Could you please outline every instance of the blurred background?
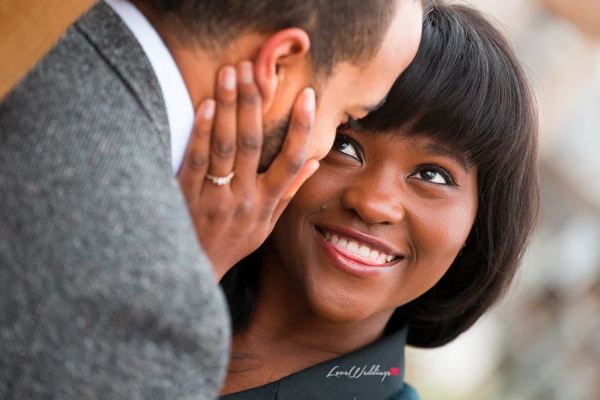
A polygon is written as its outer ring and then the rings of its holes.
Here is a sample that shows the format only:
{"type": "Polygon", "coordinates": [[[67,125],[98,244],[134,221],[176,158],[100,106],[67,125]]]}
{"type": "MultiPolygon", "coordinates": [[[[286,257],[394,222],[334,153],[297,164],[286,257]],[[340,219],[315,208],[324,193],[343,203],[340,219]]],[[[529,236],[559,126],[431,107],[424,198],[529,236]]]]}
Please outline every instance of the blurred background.
{"type": "Polygon", "coordinates": [[[496,21],[512,41],[536,89],[541,121],[541,156],[542,214],[541,223],[512,290],[504,301],[466,333],[447,346],[433,350],[407,349],[407,381],[415,385],[424,400],[600,400],[600,0],[464,0],[483,10],[496,21]]]}

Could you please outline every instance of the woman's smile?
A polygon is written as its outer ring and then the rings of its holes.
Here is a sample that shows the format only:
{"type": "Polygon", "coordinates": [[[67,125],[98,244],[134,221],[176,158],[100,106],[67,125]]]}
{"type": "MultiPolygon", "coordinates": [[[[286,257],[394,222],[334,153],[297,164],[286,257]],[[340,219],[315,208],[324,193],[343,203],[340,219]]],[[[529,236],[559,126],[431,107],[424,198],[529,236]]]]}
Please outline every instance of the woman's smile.
{"type": "Polygon", "coordinates": [[[316,230],[318,232],[317,239],[327,259],[335,266],[351,274],[358,276],[377,276],[385,273],[389,271],[401,261],[405,258],[390,249],[389,245],[383,243],[378,239],[369,237],[365,234],[351,228],[333,227],[317,227],[316,230]]]}

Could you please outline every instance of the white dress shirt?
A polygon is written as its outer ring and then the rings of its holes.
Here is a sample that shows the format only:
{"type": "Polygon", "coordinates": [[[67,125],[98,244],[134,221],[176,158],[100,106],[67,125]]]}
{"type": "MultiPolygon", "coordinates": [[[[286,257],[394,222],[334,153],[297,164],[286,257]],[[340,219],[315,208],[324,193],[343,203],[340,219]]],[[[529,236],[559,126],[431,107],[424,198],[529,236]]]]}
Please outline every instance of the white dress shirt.
{"type": "Polygon", "coordinates": [[[126,0],[104,0],[120,17],[131,31],[140,44],[151,64],[157,77],[164,97],[170,130],[172,168],[175,175],[179,171],[192,130],[195,116],[192,103],[186,86],[179,70],[171,54],[157,32],[145,17],[133,4],[126,0]]]}

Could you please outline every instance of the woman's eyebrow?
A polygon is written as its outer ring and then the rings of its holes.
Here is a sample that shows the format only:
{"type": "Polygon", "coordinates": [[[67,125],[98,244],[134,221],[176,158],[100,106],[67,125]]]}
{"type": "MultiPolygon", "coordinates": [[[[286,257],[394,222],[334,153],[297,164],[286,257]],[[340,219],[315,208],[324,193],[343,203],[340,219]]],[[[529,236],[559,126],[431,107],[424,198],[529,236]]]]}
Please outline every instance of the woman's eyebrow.
{"type": "Polygon", "coordinates": [[[456,161],[463,168],[465,172],[469,173],[469,167],[463,156],[459,155],[456,153],[442,146],[438,145],[434,143],[427,143],[424,147],[425,152],[433,155],[444,156],[449,157],[456,161]]]}

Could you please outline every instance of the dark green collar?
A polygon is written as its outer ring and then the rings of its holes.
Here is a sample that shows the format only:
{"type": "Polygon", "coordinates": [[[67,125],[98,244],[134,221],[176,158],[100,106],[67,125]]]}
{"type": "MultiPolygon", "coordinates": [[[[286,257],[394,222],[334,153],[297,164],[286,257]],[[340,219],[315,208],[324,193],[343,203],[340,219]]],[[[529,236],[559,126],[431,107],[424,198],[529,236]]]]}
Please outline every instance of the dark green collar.
{"type": "Polygon", "coordinates": [[[256,388],[223,396],[220,400],[285,400],[308,399],[335,399],[368,400],[386,399],[398,391],[403,386],[405,365],[404,352],[408,328],[405,327],[393,333],[364,348],[288,376],[278,381],[256,388]],[[390,368],[398,368],[398,375],[390,375],[390,368]]]}

